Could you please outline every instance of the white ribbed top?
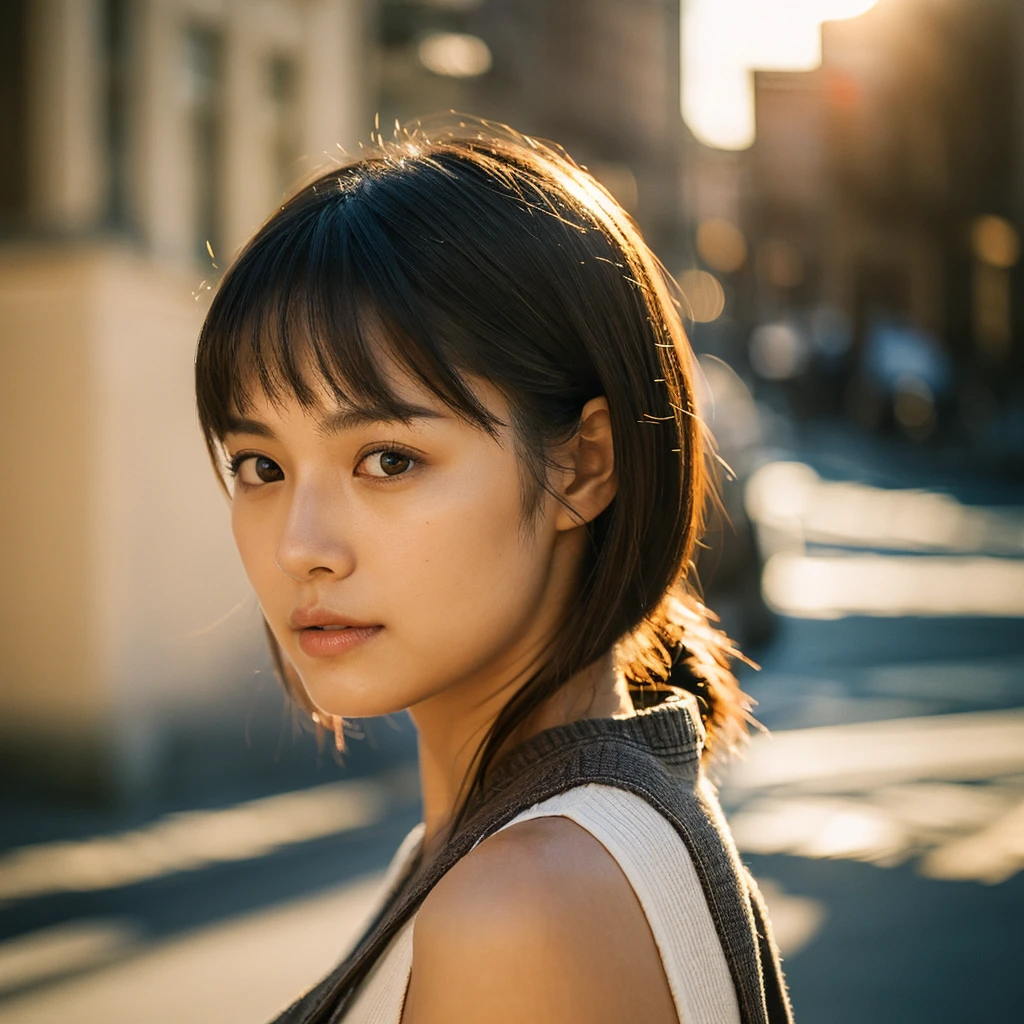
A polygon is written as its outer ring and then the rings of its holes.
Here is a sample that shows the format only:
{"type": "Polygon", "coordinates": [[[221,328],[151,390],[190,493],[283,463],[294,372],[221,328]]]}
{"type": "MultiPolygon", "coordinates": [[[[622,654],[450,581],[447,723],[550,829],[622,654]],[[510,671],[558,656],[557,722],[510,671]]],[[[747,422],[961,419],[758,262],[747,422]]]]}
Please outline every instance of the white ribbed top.
{"type": "MultiPolygon", "coordinates": [[[[593,784],[576,787],[527,809],[503,827],[543,816],[564,816],[574,821],[597,839],[617,862],[632,887],[644,911],[661,956],[680,1024],[739,1024],[740,1015],[732,979],[703,891],[686,846],[671,824],[642,798],[614,787],[593,784]]],[[[344,1020],[346,1024],[399,1024],[412,967],[414,916],[396,935],[367,976],[344,1020]]],[[[423,826],[418,826],[401,846],[388,871],[384,898],[401,876],[403,868],[416,851],[423,826]]]]}

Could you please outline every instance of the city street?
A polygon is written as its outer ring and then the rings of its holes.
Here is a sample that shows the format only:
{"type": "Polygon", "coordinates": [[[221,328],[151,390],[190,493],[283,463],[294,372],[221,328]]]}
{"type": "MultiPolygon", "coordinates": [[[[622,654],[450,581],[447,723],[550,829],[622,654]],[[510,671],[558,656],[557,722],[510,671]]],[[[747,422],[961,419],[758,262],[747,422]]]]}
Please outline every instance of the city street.
{"type": "MultiPolygon", "coordinates": [[[[1024,1020],[1017,984],[1024,947],[1024,0],[7,0],[0,4],[0,85],[6,146],[0,172],[0,424],[8,470],[0,496],[0,1024],[254,1024],[271,1019],[342,958],[372,913],[394,854],[422,817],[412,709],[443,688],[445,713],[419,719],[439,778],[461,774],[461,700],[505,692],[507,667],[550,657],[521,695],[547,700],[545,667],[590,684],[588,658],[626,639],[635,675],[652,648],[621,632],[680,612],[667,586],[683,577],[736,646],[735,675],[752,701],[749,746],[707,766],[740,854],[765,894],[799,1024],[1009,1024],[1024,1020]],[[534,509],[553,529],[522,530],[516,501],[552,470],[534,509]],[[704,508],[705,462],[722,490],[704,508]]],[[[708,698],[673,634],[672,678],[708,698]]],[[[661,944],[668,978],[687,946],[661,944]]]]}
{"type": "MultiPolygon", "coordinates": [[[[1018,931],[1024,904],[1024,645],[1019,604],[1024,598],[1024,494],[913,450],[822,434],[770,463],[754,513],[770,555],[765,587],[784,614],[771,644],[759,655],[763,671],[743,677],[772,736],[760,736],[724,779],[723,796],[741,850],[769,898],[800,1024],[1007,1022],[1021,1019],[1014,979],[1024,950],[1018,931]],[[838,497],[857,510],[849,523],[829,512],[831,537],[816,534],[816,509],[838,497]],[[919,589],[935,567],[952,562],[956,584],[943,593],[919,589]],[[875,585],[865,590],[847,564],[870,567],[875,585]],[[779,564],[805,572],[794,595],[779,564]],[[771,489],[783,480],[784,516],[771,489]],[[939,527],[954,520],[963,527],[944,535],[939,527]],[[797,503],[794,472],[805,482],[797,503]]],[[[343,783],[196,815],[175,831],[158,822],[97,844],[50,844],[1,856],[0,1020],[11,1024],[211,1021],[250,1024],[265,1018],[335,961],[367,912],[389,857],[417,817],[407,775],[343,783]]]]}

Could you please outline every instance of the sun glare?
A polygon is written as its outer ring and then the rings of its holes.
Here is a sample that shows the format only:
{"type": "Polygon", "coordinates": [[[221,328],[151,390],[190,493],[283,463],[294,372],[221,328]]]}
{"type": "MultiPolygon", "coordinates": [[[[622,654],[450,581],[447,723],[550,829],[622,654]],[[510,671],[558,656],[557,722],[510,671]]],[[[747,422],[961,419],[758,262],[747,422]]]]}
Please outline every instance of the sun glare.
{"type": "Polygon", "coordinates": [[[741,150],[752,145],[755,132],[752,70],[811,70],[821,63],[821,25],[826,21],[857,17],[872,8],[878,0],[783,0],[769,4],[761,0],[689,0],[682,24],[681,54],[683,71],[681,103],[684,120],[699,141],[715,148],[741,150]]]}

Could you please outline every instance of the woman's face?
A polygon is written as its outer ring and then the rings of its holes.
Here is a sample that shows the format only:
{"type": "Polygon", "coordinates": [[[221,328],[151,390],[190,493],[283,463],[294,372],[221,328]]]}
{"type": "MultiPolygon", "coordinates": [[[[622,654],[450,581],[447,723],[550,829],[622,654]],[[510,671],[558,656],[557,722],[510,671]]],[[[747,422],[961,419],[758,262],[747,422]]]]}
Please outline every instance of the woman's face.
{"type": "MultiPolygon", "coordinates": [[[[581,544],[571,540],[559,504],[545,495],[538,513],[526,523],[520,469],[508,428],[501,428],[496,437],[459,418],[423,389],[404,377],[395,388],[402,400],[419,410],[409,422],[381,420],[327,399],[316,409],[258,399],[225,439],[235,476],[231,523],[244,566],[272,631],[315,705],[327,713],[353,717],[372,716],[409,708],[458,685],[498,686],[524,672],[551,633],[574,582],[581,544]]],[[[480,384],[476,393],[501,422],[508,422],[508,409],[495,388],[480,384]]]]}

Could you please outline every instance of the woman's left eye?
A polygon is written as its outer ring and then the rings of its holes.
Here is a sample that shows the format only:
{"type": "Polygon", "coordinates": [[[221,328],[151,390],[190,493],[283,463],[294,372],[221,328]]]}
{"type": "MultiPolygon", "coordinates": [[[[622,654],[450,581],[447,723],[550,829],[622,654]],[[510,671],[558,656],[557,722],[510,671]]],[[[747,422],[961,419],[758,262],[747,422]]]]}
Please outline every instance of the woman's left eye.
{"type": "Polygon", "coordinates": [[[369,453],[360,463],[364,475],[377,478],[394,477],[407,473],[415,464],[415,460],[410,456],[398,450],[386,449],[369,453]]]}

